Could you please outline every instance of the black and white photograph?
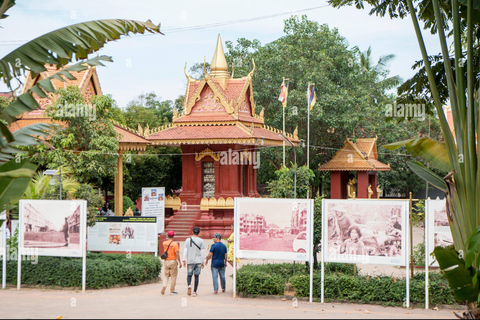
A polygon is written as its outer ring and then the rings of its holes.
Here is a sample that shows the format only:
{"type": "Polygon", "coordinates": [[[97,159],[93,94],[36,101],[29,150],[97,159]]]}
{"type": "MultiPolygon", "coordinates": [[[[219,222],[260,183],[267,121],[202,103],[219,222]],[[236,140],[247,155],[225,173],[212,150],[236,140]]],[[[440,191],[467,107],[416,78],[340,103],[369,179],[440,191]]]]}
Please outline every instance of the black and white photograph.
{"type": "Polygon", "coordinates": [[[82,239],[85,235],[86,207],[85,201],[53,200],[20,200],[20,242],[21,248],[38,250],[40,255],[64,256],[80,256],[82,239]]]}
{"type": "Polygon", "coordinates": [[[135,237],[134,232],[135,234],[135,229],[134,227],[127,224],[127,225],[122,228],[122,239],[134,239],[135,237]]]}
{"type": "Polygon", "coordinates": [[[309,252],[310,230],[311,205],[309,200],[301,199],[262,199],[246,198],[244,199],[238,199],[235,209],[235,213],[236,225],[238,225],[238,247],[243,257],[250,257],[254,258],[267,256],[272,259],[286,259],[286,256],[306,258],[309,252]]]}
{"type": "Polygon", "coordinates": [[[344,262],[399,265],[405,261],[405,253],[406,229],[406,201],[354,200],[325,200],[323,213],[324,233],[322,238],[325,243],[325,259],[329,262],[344,262]]]}

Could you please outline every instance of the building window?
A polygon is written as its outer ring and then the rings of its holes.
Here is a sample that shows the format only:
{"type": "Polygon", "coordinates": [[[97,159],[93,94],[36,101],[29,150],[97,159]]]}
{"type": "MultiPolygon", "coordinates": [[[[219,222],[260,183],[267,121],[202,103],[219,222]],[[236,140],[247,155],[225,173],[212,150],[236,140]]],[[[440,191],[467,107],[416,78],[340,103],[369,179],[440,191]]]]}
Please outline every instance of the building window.
{"type": "Polygon", "coordinates": [[[215,173],[214,162],[203,162],[203,197],[206,198],[210,198],[214,197],[215,191],[215,173]]]}

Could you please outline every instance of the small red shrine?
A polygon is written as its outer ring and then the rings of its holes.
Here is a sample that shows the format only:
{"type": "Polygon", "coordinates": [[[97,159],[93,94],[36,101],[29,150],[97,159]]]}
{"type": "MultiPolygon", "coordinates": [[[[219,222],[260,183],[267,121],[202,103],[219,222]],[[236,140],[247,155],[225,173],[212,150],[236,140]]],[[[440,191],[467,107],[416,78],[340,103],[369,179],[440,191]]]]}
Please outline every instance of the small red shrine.
{"type": "Polygon", "coordinates": [[[368,198],[368,187],[370,183],[372,192],[373,190],[372,198],[377,198],[377,171],[390,171],[390,166],[378,161],[377,146],[376,142],[378,138],[362,139],[354,139],[347,138],[342,149],[338,151],[334,157],[328,162],[318,167],[320,171],[331,171],[331,180],[330,199],[347,199],[347,186],[349,182],[349,176],[353,170],[357,172],[356,181],[357,179],[356,198],[368,198]]]}
{"type": "MultiPolygon", "coordinates": [[[[255,103],[253,95],[252,78],[256,66],[253,62],[253,69],[246,77],[234,78],[229,74],[221,40],[219,35],[209,74],[206,70],[203,79],[195,80],[185,73],[188,82],[183,107],[183,112],[178,115],[174,109],[173,123],[153,130],[144,136],[154,145],[171,146],[180,146],[182,150],[182,191],[178,198],[166,199],[166,207],[172,208],[173,214],[166,219],[166,230],[173,229],[177,234],[177,239],[190,235],[194,224],[202,229],[201,236],[209,237],[218,232],[225,236],[231,235],[230,226],[233,221],[234,197],[258,197],[256,171],[260,164],[259,146],[282,146],[284,141],[279,130],[264,125],[263,110],[257,115],[255,111],[255,103]]],[[[294,134],[286,134],[287,138],[295,144],[299,142],[296,130],[294,134]]]]}

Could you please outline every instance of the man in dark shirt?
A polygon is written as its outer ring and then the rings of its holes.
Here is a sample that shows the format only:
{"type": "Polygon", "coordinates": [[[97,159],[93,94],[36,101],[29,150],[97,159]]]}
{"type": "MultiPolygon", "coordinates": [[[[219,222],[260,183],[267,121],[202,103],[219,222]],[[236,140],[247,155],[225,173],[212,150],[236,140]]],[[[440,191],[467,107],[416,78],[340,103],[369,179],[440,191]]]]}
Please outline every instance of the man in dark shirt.
{"type": "Polygon", "coordinates": [[[63,231],[65,240],[66,242],[64,246],[68,246],[69,244],[69,226],[68,219],[69,218],[65,217],[65,223],[63,227],[63,231]]]}
{"type": "Polygon", "coordinates": [[[225,245],[221,241],[221,236],[219,233],[215,233],[213,240],[214,240],[214,244],[211,247],[210,251],[205,260],[205,265],[207,265],[209,260],[212,259],[212,266],[211,266],[213,282],[214,290],[214,294],[218,294],[218,276],[220,275],[221,286],[222,288],[222,292],[225,292],[226,285],[225,274],[225,269],[227,265],[227,249],[225,245]]]}

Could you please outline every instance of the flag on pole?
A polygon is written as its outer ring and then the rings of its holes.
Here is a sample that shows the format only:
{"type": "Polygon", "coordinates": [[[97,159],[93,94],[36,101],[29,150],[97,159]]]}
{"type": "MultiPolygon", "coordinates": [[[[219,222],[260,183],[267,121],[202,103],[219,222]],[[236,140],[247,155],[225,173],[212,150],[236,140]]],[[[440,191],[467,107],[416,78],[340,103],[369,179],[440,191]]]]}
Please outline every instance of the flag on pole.
{"type": "Polygon", "coordinates": [[[283,103],[282,104],[285,109],[286,106],[287,99],[288,93],[288,80],[286,84],[285,83],[285,78],[282,82],[281,88],[281,92],[279,97],[278,100],[283,103]]]}
{"type": "Polygon", "coordinates": [[[316,99],[315,86],[310,84],[308,85],[307,96],[309,108],[310,112],[312,110],[316,102],[316,99]]]}

